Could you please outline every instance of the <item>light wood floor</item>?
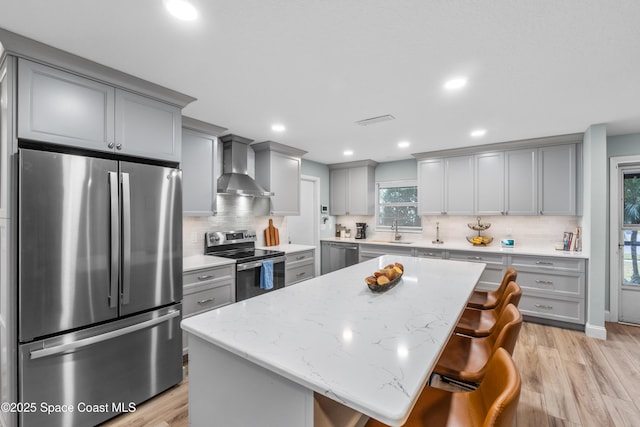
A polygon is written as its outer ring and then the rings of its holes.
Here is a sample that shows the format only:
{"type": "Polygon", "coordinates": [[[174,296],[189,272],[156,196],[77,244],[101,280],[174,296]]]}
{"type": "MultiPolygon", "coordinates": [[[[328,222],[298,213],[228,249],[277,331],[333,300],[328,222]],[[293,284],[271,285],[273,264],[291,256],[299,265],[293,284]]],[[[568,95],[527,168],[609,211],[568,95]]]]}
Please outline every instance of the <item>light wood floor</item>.
{"type": "MultiPolygon", "coordinates": [[[[517,427],[594,426],[598,427],[611,426],[640,426],[640,327],[606,323],[608,341],[587,338],[584,333],[525,322],[521,331],[514,355],[514,359],[522,378],[522,391],[518,410],[517,427]]],[[[165,427],[188,427],[187,380],[179,385],[139,406],[135,413],[119,416],[103,425],[110,427],[138,426],[165,427]]]]}

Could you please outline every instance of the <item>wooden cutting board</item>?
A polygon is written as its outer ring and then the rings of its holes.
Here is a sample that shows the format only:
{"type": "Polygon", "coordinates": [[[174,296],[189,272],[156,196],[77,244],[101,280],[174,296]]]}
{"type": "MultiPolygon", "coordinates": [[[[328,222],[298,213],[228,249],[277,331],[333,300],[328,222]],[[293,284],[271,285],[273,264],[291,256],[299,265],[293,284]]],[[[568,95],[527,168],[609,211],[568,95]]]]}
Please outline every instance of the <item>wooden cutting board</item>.
{"type": "Polygon", "coordinates": [[[273,226],[273,220],[269,218],[269,225],[265,230],[265,238],[266,246],[275,246],[279,245],[279,232],[277,228],[273,226]]]}

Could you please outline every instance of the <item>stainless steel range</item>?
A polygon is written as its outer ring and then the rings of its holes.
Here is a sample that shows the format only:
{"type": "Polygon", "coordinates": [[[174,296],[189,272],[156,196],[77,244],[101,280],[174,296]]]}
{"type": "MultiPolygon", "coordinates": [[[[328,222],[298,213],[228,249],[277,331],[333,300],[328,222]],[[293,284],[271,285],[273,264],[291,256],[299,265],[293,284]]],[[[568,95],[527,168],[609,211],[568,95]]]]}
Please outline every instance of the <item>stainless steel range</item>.
{"type": "Polygon", "coordinates": [[[236,260],[236,302],[284,287],[285,277],[285,253],[281,251],[260,249],[255,249],[256,234],[255,230],[237,230],[235,231],[209,232],[205,233],[205,255],[212,255],[236,260]],[[264,261],[271,261],[273,265],[273,289],[260,288],[260,278],[264,261]]]}

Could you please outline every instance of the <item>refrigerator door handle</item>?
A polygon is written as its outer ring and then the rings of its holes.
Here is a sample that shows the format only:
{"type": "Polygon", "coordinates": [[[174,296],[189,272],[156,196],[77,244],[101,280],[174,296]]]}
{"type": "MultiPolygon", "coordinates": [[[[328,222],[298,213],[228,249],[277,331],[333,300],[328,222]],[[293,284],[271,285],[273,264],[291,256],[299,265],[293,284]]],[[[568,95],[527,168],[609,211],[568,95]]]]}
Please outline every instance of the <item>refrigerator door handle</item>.
{"type": "Polygon", "coordinates": [[[180,310],[172,310],[165,315],[126,327],[91,337],[72,342],[67,343],[52,347],[35,350],[30,352],[30,359],[32,360],[68,352],[76,350],[84,347],[115,338],[163,323],[180,315],[180,310]]]}
{"type": "Polygon", "coordinates": [[[130,300],[131,270],[131,211],[130,188],[129,173],[121,173],[122,185],[122,245],[123,249],[122,266],[122,304],[128,304],[130,300]]]}
{"type": "Polygon", "coordinates": [[[119,253],[120,241],[119,220],[118,177],[117,172],[108,172],[109,180],[110,206],[110,220],[111,246],[110,269],[110,280],[109,303],[109,307],[113,308],[117,308],[119,294],[118,290],[119,272],[119,253]]]}

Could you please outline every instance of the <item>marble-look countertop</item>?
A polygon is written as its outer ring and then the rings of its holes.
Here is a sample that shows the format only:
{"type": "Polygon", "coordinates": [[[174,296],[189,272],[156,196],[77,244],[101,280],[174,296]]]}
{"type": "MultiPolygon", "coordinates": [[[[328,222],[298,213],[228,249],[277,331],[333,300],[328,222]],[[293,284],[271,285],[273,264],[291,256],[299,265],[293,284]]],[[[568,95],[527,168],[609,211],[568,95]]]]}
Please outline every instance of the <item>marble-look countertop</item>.
{"type": "Polygon", "coordinates": [[[184,330],[305,387],[344,404],[364,414],[396,427],[403,424],[432,370],[486,264],[386,255],[247,300],[191,317],[181,322],[184,330]],[[374,293],[365,285],[364,278],[390,262],[401,262],[405,268],[403,278],[395,287],[384,293],[374,293]]]}
{"type": "Polygon", "coordinates": [[[206,268],[210,268],[215,267],[232,264],[235,264],[235,260],[221,257],[205,255],[194,255],[194,256],[183,257],[183,272],[187,272],[206,268]]]}
{"type": "Polygon", "coordinates": [[[255,246],[259,249],[264,249],[282,251],[286,253],[286,254],[300,252],[314,249],[315,251],[316,247],[311,245],[291,244],[283,244],[275,246],[255,246]]]}
{"type": "Polygon", "coordinates": [[[586,251],[580,252],[555,250],[553,243],[518,243],[517,240],[514,248],[501,248],[499,239],[495,239],[489,246],[474,246],[464,240],[460,241],[446,241],[442,244],[435,244],[430,241],[424,240],[419,240],[413,241],[406,239],[401,241],[402,243],[391,243],[387,240],[374,238],[368,239],[340,238],[333,237],[331,238],[324,238],[320,241],[353,243],[362,244],[371,244],[375,245],[414,248],[439,249],[446,250],[465,251],[519,255],[563,257],[588,259],[589,255],[586,251]]]}

